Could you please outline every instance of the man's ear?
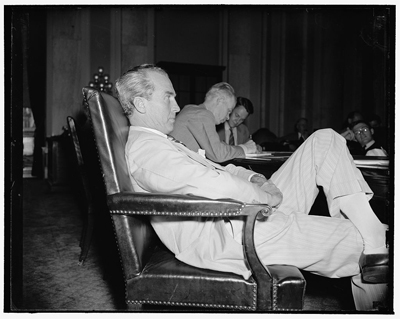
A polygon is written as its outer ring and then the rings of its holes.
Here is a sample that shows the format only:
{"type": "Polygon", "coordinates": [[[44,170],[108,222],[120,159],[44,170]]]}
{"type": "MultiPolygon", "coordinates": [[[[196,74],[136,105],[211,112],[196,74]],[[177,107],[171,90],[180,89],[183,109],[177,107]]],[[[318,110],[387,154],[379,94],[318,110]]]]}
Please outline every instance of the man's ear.
{"type": "Polygon", "coordinates": [[[224,96],[220,95],[219,94],[216,98],[216,106],[218,106],[224,103],[225,101],[225,100],[224,96]]]}
{"type": "Polygon", "coordinates": [[[372,128],[370,128],[371,134],[374,135],[374,129],[372,128]]]}
{"type": "Polygon", "coordinates": [[[133,103],[135,108],[139,113],[144,114],[146,113],[146,106],[145,99],[142,97],[136,97],[133,99],[133,103]]]}

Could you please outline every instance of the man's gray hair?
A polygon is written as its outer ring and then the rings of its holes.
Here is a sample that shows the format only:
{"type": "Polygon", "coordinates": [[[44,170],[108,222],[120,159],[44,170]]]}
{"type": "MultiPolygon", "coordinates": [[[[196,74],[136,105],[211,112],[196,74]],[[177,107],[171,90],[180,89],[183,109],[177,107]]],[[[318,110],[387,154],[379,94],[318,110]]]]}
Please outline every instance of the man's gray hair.
{"type": "Polygon", "coordinates": [[[212,98],[221,93],[225,94],[227,96],[231,97],[236,98],[234,89],[233,88],[229,83],[225,82],[220,82],[215,84],[207,91],[207,92],[205,96],[205,100],[212,98]]]}
{"type": "Polygon", "coordinates": [[[116,95],[123,109],[125,115],[129,116],[133,113],[135,108],[134,101],[134,97],[142,97],[149,100],[154,91],[154,84],[148,76],[148,71],[153,71],[161,73],[168,77],[167,73],[163,69],[152,64],[143,64],[127,70],[122,76],[117,79],[115,83],[115,87],[116,95]]]}

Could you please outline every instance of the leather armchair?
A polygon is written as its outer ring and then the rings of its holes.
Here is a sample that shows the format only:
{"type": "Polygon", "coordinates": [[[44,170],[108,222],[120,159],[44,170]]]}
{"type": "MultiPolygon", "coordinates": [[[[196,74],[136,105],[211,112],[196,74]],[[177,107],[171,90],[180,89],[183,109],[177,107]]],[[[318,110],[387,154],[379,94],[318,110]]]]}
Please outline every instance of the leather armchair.
{"type": "Polygon", "coordinates": [[[267,218],[269,205],[251,205],[231,199],[222,199],[216,200],[190,195],[152,194],[135,192],[130,182],[129,174],[125,160],[125,145],[127,140],[129,124],[117,99],[106,93],[87,87],[83,89],[84,103],[91,122],[107,194],[107,204],[113,223],[125,279],[126,301],[129,309],[138,310],[145,304],[152,305],[195,307],[205,307],[225,310],[230,309],[242,311],[286,311],[302,309],[305,289],[305,279],[296,267],[284,265],[265,266],[259,261],[254,247],[253,228],[257,217],[267,218]],[[226,217],[242,215],[246,217],[243,240],[244,251],[247,263],[253,275],[247,280],[237,274],[202,269],[188,265],[176,259],[172,253],[160,242],[149,221],[149,215],[182,216],[226,217]]]}

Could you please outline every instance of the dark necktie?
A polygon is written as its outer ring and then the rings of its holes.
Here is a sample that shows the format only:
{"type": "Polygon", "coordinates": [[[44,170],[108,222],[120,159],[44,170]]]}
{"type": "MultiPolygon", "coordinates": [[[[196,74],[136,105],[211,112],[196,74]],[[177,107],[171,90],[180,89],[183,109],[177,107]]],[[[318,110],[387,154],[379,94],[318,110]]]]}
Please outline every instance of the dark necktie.
{"type": "Polygon", "coordinates": [[[167,134],[167,139],[177,144],[176,147],[177,149],[181,149],[186,155],[197,162],[198,162],[207,167],[212,168],[210,167],[216,168],[221,170],[225,170],[220,165],[212,162],[213,161],[208,161],[202,156],[186,147],[186,145],[182,142],[176,139],[172,136],[167,134]]]}
{"type": "Polygon", "coordinates": [[[167,134],[167,137],[169,140],[182,145],[186,147],[186,145],[182,142],[176,139],[172,136],[167,134]]]}
{"type": "Polygon", "coordinates": [[[234,129],[230,128],[230,134],[229,141],[229,145],[235,145],[234,141],[233,130],[234,129]]]}

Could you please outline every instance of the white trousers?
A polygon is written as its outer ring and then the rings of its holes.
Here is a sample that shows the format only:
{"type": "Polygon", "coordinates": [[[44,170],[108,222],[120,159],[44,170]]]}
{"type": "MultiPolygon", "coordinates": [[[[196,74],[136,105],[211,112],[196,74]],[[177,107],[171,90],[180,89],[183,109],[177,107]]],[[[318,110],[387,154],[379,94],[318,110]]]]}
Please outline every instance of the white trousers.
{"type": "Polygon", "coordinates": [[[341,215],[338,201],[339,197],[361,192],[365,193],[370,200],[373,194],[360,172],[356,167],[343,138],[332,130],[324,129],[316,132],[310,136],[281,168],[272,175],[271,179],[283,194],[283,200],[277,211],[264,222],[257,222],[255,232],[256,249],[261,259],[267,264],[289,264],[314,273],[333,278],[349,276],[353,276],[352,288],[357,310],[372,310],[375,301],[384,301],[387,293],[387,286],[383,284],[363,284],[360,278],[359,258],[363,248],[363,241],[360,234],[351,221],[341,215]],[[330,215],[336,218],[307,215],[310,210],[319,191],[317,186],[321,186],[326,196],[330,215]]]}
{"type": "MultiPolygon", "coordinates": [[[[331,129],[323,129],[312,134],[286,162],[270,178],[283,194],[283,200],[278,209],[265,221],[257,221],[255,229],[255,242],[258,255],[266,265],[279,264],[288,264],[327,277],[336,278],[357,275],[360,271],[358,262],[363,248],[363,241],[360,234],[349,219],[308,215],[318,193],[318,185],[322,186],[326,195],[329,209],[332,216],[339,217],[340,213],[337,197],[347,195],[362,191],[372,196],[372,192],[363,178],[360,171],[356,168],[347,148],[345,140],[331,129]]],[[[236,240],[241,241],[240,236],[241,232],[239,227],[237,232],[234,232],[236,240]]]]}

